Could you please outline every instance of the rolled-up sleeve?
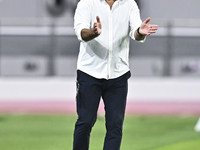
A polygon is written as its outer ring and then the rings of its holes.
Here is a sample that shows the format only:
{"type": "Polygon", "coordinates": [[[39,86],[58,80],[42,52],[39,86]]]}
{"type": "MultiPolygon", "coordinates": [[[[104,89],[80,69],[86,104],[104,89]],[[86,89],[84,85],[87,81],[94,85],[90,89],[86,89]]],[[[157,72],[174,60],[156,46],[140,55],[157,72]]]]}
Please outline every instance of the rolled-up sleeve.
{"type": "Polygon", "coordinates": [[[81,30],[85,28],[85,29],[89,29],[91,28],[90,24],[91,20],[91,10],[90,10],[91,8],[89,2],[89,0],[81,0],[78,4],[75,12],[74,19],[74,27],[75,33],[79,41],[84,42],[85,42],[82,38],[81,34],[81,30]]]}
{"type": "MultiPolygon", "coordinates": [[[[129,35],[134,41],[135,39],[135,38],[134,34],[137,29],[141,26],[142,22],[141,18],[140,17],[140,12],[138,7],[136,3],[134,1],[133,3],[132,7],[133,6],[131,10],[130,19],[130,30],[129,35]]],[[[144,40],[138,41],[140,42],[144,42],[146,38],[144,40]]]]}

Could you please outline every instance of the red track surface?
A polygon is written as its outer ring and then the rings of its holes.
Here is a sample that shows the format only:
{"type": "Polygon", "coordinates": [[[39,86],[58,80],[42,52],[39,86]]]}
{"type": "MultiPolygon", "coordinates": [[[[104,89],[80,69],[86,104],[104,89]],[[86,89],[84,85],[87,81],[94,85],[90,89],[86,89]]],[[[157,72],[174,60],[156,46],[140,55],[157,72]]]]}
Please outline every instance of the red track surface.
{"type": "MultiPolygon", "coordinates": [[[[127,103],[126,114],[137,115],[191,115],[200,116],[200,102],[142,102],[128,101],[127,103]]],[[[39,101],[29,102],[25,101],[9,102],[2,102],[1,100],[0,105],[0,113],[10,113],[41,114],[75,114],[76,112],[76,106],[75,101],[39,101]]],[[[99,108],[99,112],[102,113],[104,112],[104,107],[102,101],[99,108]]]]}

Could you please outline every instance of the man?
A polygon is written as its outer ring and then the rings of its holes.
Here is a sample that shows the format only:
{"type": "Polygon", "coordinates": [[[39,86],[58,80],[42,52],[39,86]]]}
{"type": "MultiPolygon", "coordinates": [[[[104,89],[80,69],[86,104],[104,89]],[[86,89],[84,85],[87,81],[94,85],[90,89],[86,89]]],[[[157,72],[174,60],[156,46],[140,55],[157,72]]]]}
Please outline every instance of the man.
{"type": "Polygon", "coordinates": [[[74,137],[73,150],[89,150],[89,145],[90,133],[97,117],[97,112],[101,96],[105,106],[106,133],[103,150],[119,150],[122,136],[122,129],[126,104],[127,90],[128,85],[127,81],[130,75],[128,59],[129,51],[129,41],[130,37],[135,40],[144,42],[146,36],[156,32],[159,26],[147,24],[150,20],[150,17],[142,23],[138,7],[134,0],[81,0],[77,6],[74,19],[74,27],[76,35],[81,42],[80,45],[80,49],[77,66],[77,110],[78,118],[75,126],[74,137]]]}

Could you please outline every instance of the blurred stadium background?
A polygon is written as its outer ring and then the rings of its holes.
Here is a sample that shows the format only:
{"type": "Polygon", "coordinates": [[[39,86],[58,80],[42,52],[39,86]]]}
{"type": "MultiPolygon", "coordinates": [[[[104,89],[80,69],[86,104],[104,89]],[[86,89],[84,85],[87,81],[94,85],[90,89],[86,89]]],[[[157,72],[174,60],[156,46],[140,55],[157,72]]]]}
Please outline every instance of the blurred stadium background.
{"type": "MultiPolygon", "coordinates": [[[[75,101],[76,89],[75,85],[76,75],[76,62],[79,49],[79,42],[74,34],[73,25],[73,16],[78,0],[0,0],[0,113],[75,113],[75,101]]],[[[130,47],[130,66],[132,74],[129,84],[129,93],[128,98],[127,113],[138,115],[200,115],[200,17],[199,0],[183,0],[179,1],[167,0],[143,0],[137,2],[141,10],[142,21],[150,16],[152,18],[151,23],[160,25],[157,33],[148,37],[144,45],[131,40],[130,47]]],[[[103,111],[103,103],[100,107],[100,112],[103,111]]]]}

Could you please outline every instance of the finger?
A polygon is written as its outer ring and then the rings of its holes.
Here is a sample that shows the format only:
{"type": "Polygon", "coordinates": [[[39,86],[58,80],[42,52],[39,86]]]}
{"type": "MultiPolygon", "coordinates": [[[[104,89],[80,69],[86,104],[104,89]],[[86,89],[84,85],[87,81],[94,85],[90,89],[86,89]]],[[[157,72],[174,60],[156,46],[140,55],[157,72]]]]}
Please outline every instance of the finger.
{"type": "Polygon", "coordinates": [[[157,31],[158,27],[157,25],[151,25],[150,28],[152,29],[156,29],[157,31]]]}
{"type": "Polygon", "coordinates": [[[97,33],[97,28],[94,28],[94,32],[97,33]]]}
{"type": "Polygon", "coordinates": [[[150,28],[150,30],[157,30],[159,29],[155,27],[151,27],[153,28],[150,28]]]}
{"type": "Polygon", "coordinates": [[[98,24],[96,23],[94,23],[94,27],[97,28],[98,26],[98,24]]]}
{"type": "Polygon", "coordinates": [[[158,25],[150,25],[153,27],[157,27],[158,29],[158,25]]]}
{"type": "Polygon", "coordinates": [[[100,20],[99,16],[96,16],[96,19],[99,24],[100,22],[100,20]]]}
{"type": "Polygon", "coordinates": [[[147,33],[147,35],[150,35],[152,33],[147,33]]]}
{"type": "Polygon", "coordinates": [[[147,33],[149,33],[149,35],[157,32],[155,31],[157,30],[151,30],[147,33]]]}
{"type": "Polygon", "coordinates": [[[150,17],[148,18],[144,21],[144,23],[148,24],[149,20],[150,22],[150,17]]]}
{"type": "Polygon", "coordinates": [[[155,32],[157,31],[154,30],[150,31],[150,33],[157,33],[155,32]]]}

